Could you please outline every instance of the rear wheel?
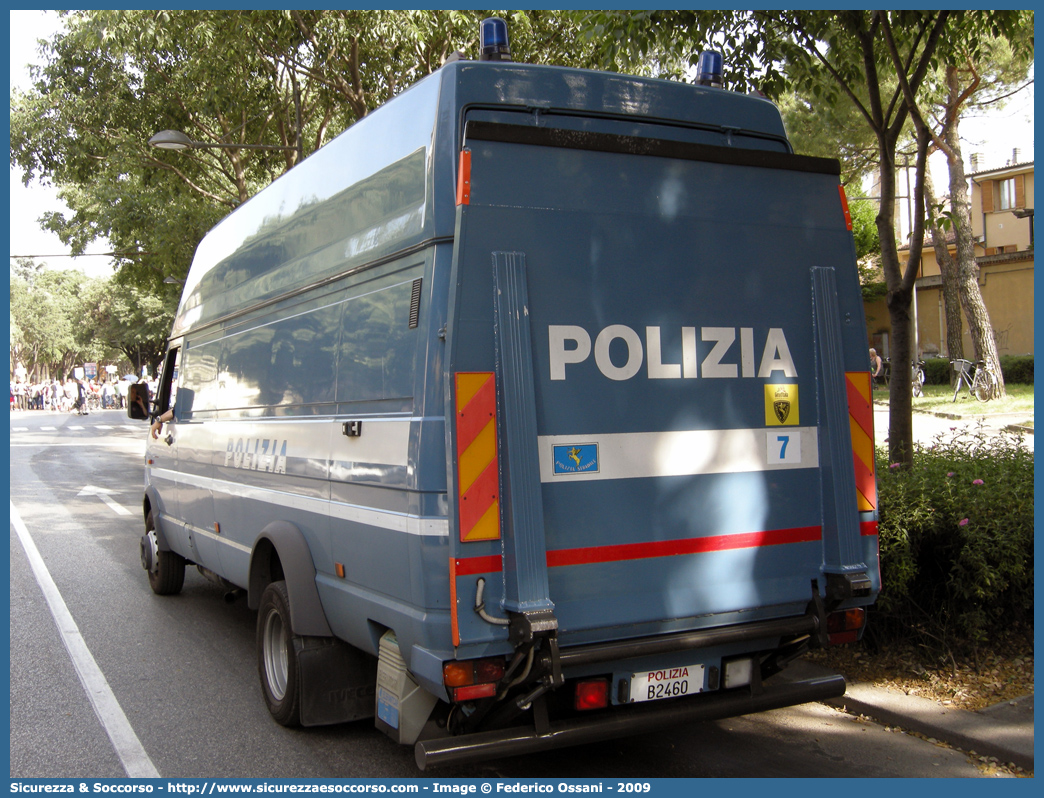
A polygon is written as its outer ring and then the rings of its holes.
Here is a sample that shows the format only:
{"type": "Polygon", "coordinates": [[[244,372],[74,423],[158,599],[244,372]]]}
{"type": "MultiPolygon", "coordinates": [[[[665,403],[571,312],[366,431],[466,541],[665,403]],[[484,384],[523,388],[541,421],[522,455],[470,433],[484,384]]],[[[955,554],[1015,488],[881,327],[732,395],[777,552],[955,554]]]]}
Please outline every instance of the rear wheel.
{"type": "Polygon", "coordinates": [[[925,382],[925,371],[919,366],[915,368],[913,373],[912,388],[912,393],[913,397],[920,397],[923,393],[923,386],[925,382]]]}
{"type": "Polygon", "coordinates": [[[266,703],[273,718],[283,726],[296,726],[300,724],[299,669],[295,642],[301,638],[293,632],[289,609],[289,598],[285,580],[270,583],[263,593],[260,601],[257,629],[257,649],[259,674],[266,703]]]}
{"type": "Polygon", "coordinates": [[[992,373],[983,367],[977,369],[972,386],[972,392],[976,399],[981,402],[988,401],[993,398],[995,391],[995,382],[992,373]]]}
{"type": "Polygon", "coordinates": [[[141,558],[143,567],[147,570],[150,586],[156,595],[173,595],[180,592],[184,583],[186,560],[174,551],[163,551],[159,549],[152,512],[150,511],[146,519],[146,532],[141,541],[141,558]]]}

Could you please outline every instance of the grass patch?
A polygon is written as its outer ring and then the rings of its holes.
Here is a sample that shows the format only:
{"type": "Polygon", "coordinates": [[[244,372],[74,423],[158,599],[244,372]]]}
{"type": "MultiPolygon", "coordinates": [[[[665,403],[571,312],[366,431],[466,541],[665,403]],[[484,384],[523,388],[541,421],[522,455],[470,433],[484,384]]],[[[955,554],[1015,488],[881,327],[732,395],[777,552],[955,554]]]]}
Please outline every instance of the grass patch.
{"type": "MultiPolygon", "coordinates": [[[[985,415],[1001,413],[1015,413],[1024,412],[1032,415],[1034,408],[1034,385],[1010,384],[1006,386],[1006,396],[1002,399],[997,399],[986,402],[979,402],[962,387],[962,392],[953,401],[953,388],[945,385],[924,385],[922,397],[913,397],[913,409],[917,411],[954,413],[962,415],[985,415]]],[[[878,389],[875,393],[875,401],[887,403],[888,397],[887,389],[878,389]]]]}

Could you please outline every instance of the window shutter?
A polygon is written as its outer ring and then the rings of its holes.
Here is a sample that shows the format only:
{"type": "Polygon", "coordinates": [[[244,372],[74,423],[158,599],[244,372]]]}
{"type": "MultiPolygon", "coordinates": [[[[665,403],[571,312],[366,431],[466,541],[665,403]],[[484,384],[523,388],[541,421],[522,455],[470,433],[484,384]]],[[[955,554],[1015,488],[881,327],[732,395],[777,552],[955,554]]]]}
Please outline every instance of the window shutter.
{"type": "Polygon", "coordinates": [[[1015,184],[1015,208],[1025,208],[1025,175],[1018,175],[1014,178],[1015,184]]]}
{"type": "Polygon", "coordinates": [[[994,209],[994,180],[983,181],[980,185],[982,200],[982,209],[983,213],[991,213],[994,209]]]}

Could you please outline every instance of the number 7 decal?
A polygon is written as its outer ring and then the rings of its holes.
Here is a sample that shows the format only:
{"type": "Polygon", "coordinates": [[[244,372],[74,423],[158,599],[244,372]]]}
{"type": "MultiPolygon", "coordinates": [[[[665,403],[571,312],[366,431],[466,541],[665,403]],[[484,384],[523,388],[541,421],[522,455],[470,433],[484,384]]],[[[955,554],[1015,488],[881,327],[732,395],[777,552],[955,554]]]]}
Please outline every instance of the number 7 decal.
{"type": "Polygon", "coordinates": [[[769,465],[800,465],[802,461],[801,452],[801,433],[797,430],[792,430],[785,433],[770,430],[767,435],[767,461],[769,465]]]}

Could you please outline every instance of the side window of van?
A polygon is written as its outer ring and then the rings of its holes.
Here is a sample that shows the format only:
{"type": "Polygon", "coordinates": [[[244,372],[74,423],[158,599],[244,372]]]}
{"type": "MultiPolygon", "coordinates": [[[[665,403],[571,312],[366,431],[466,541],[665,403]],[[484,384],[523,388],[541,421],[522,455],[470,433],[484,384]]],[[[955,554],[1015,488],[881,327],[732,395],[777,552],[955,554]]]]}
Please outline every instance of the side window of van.
{"type": "MultiPolygon", "coordinates": [[[[177,385],[180,357],[180,347],[172,347],[167,353],[157,390],[157,395],[155,411],[158,416],[170,408],[175,406],[177,391],[177,385]]],[[[180,417],[180,411],[176,414],[180,417]]]]}

